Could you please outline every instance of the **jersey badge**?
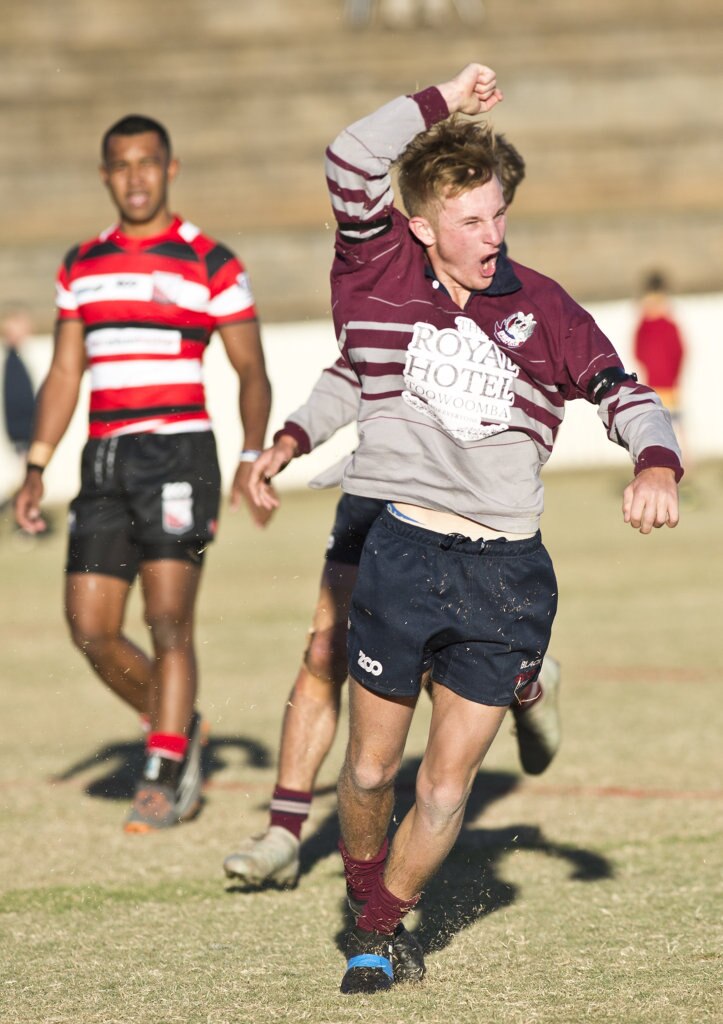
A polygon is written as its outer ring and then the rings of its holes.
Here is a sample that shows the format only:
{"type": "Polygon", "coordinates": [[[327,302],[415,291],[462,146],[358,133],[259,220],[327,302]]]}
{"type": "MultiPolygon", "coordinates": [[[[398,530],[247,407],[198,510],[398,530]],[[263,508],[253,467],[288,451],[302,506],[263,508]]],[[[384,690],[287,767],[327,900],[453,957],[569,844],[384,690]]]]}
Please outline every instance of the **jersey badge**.
{"type": "Polygon", "coordinates": [[[525,314],[521,312],[517,312],[500,321],[496,321],[494,332],[495,339],[501,344],[513,349],[520,348],[531,337],[537,324],[532,314],[525,314]]]}
{"type": "Polygon", "coordinates": [[[166,305],[177,304],[180,296],[180,292],[184,282],[183,275],[159,271],[152,272],[152,292],[151,301],[159,304],[166,305]]]}
{"type": "Polygon", "coordinates": [[[243,301],[246,306],[253,304],[254,300],[249,278],[248,274],[245,271],[238,274],[236,278],[236,283],[243,297],[243,301]]]}

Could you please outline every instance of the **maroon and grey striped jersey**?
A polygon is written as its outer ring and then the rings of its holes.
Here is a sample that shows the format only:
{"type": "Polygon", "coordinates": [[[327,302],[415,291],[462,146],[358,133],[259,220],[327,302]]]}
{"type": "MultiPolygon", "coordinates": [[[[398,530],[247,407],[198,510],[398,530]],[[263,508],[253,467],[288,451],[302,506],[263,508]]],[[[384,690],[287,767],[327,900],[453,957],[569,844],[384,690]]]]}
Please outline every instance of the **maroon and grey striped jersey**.
{"type": "Polygon", "coordinates": [[[339,429],[357,419],[360,399],[360,384],[355,372],[342,356],[323,371],[304,404],[288,416],[283,426],[275,435],[275,440],[282,434],[291,435],[297,441],[299,454],[307,454],[328,439],[339,429]]]}
{"type": "Polygon", "coordinates": [[[206,407],[201,359],[214,329],[257,318],[245,269],[232,252],[206,236],[192,223],[176,218],[166,232],[152,238],[138,239],[125,236],[117,226],[69,251],[59,271],[56,284],[58,321],[80,320],[84,323],[86,355],[90,374],[90,437],[147,432],[168,433],[209,430],[211,426],[206,407]]]}
{"type": "MultiPolygon", "coordinates": [[[[406,217],[393,206],[390,166],[416,134],[449,115],[446,104],[436,87],[410,97],[400,97],[343,131],[327,150],[327,182],[338,226],[332,275],[332,310],[342,355],[360,379],[359,444],[344,476],[343,487],[350,493],[450,511],[501,530],[525,533],[538,527],[543,504],[540,472],[552,450],[568,399],[590,399],[589,385],[603,370],[623,371],[616,350],[591,317],[552,280],[501,255],[490,289],[472,294],[462,310],[435,278],[422,246],[412,237],[406,217]]],[[[628,449],[637,471],[650,466],[667,466],[681,474],[678,449],[669,416],[652,390],[628,378],[609,389],[598,409],[610,439],[628,449]]]]}

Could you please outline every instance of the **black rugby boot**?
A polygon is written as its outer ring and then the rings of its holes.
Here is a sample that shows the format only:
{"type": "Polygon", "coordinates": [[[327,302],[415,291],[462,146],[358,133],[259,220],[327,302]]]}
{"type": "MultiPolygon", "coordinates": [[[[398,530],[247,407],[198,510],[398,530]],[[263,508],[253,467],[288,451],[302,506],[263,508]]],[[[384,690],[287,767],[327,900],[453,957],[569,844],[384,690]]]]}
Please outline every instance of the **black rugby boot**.
{"type": "MultiPolygon", "coordinates": [[[[395,982],[418,982],[422,980],[426,971],[422,947],[416,938],[405,927],[400,921],[394,932],[392,946],[392,964],[395,982]]],[[[348,896],[348,905],[356,921],[363,911],[365,904],[348,896]]]]}
{"type": "Polygon", "coordinates": [[[340,986],[340,991],[344,994],[371,994],[389,990],[395,982],[391,960],[393,936],[367,931],[354,927],[347,937],[346,949],[347,955],[347,968],[340,986]]]}

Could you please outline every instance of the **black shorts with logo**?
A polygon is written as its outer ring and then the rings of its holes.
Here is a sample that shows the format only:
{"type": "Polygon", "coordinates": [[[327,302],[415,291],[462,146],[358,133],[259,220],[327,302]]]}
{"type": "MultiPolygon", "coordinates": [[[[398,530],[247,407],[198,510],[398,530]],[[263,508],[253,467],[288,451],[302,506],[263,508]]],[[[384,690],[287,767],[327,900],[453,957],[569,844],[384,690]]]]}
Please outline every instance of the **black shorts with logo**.
{"type": "Polygon", "coordinates": [[[83,450],[81,466],[81,489],[69,507],[69,543],[66,572],[101,573],[133,581],[141,561],[168,558],[201,564],[205,547],[214,538],[219,510],[221,481],[215,440],[211,431],[172,434],[136,434],[89,440],[83,450]]]}
{"type": "Polygon", "coordinates": [[[474,541],[456,534],[441,534],[403,522],[385,510],[372,526],[363,553],[351,604],[348,649],[350,675],[370,690],[389,696],[414,696],[419,692],[422,675],[430,669],[432,679],[471,701],[492,706],[509,706],[516,693],[536,678],[546,651],[557,606],[557,585],[552,563],[539,534],[525,540],[474,541]]]}
{"type": "Polygon", "coordinates": [[[380,499],[372,499],[344,493],[337,505],[334,524],[327,545],[325,556],[327,561],[353,565],[359,565],[365,540],[373,523],[386,506],[387,502],[380,499]]]}

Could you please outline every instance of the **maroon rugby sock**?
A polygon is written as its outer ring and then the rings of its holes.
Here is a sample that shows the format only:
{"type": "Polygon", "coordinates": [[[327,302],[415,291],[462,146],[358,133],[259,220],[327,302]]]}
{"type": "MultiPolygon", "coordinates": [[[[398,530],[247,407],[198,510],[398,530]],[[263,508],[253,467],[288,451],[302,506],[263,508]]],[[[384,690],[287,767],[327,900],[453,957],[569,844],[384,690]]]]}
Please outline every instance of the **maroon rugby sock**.
{"type": "Polygon", "coordinates": [[[376,880],[382,876],[386,860],[388,848],[388,841],[386,837],[381,848],[374,858],[367,860],[357,860],[351,857],[343,841],[339,840],[339,847],[343,861],[348,893],[351,899],[357,902],[366,903],[374,887],[376,880]]]}
{"type": "Polygon", "coordinates": [[[270,825],[283,827],[293,834],[296,838],[300,840],[302,826],[309,816],[312,797],[312,792],[297,791],[281,787],[277,785],[274,790],[270,807],[270,825]]]}
{"type": "Polygon", "coordinates": [[[409,900],[405,900],[391,893],[384,884],[381,876],[377,877],[364,909],[357,922],[357,926],[364,931],[374,931],[386,935],[393,934],[402,919],[419,901],[421,893],[409,900]]]}

